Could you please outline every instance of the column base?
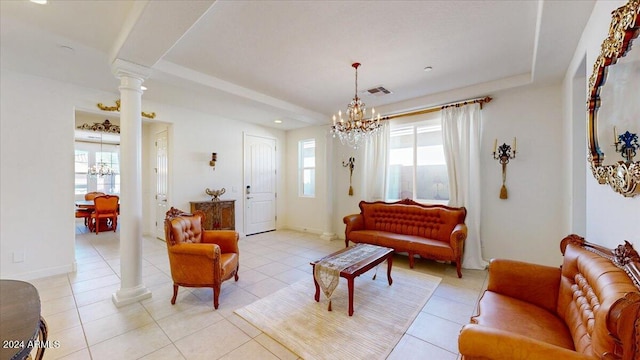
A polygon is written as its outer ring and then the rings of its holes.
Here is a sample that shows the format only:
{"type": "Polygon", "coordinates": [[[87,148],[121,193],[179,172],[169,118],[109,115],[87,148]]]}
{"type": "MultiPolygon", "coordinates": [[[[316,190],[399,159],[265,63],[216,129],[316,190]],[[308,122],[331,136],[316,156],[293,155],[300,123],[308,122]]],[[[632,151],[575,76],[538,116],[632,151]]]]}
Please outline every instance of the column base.
{"type": "Polygon", "coordinates": [[[152,292],[143,285],[140,285],[133,288],[122,289],[122,288],[112,295],[112,300],[116,307],[120,307],[124,306],[140,301],[147,299],[152,297],[152,292]]]}
{"type": "Polygon", "coordinates": [[[333,240],[337,238],[336,234],[332,233],[323,232],[321,236],[320,237],[321,239],[329,241],[333,240]]]}

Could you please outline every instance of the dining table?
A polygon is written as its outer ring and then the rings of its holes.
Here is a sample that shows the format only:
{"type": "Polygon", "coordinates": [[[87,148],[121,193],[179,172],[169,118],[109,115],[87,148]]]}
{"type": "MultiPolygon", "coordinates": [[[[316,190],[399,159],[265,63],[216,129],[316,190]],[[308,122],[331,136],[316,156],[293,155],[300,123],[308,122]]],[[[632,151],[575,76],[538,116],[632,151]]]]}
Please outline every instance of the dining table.
{"type": "Polygon", "coordinates": [[[82,208],[91,210],[95,209],[95,204],[94,200],[76,200],[75,202],[75,206],[78,208],[82,208]]]}
{"type": "MultiPolygon", "coordinates": [[[[93,212],[95,208],[95,204],[94,200],[76,200],[75,203],[76,208],[81,209],[85,209],[89,211],[89,212],[93,212]]],[[[101,228],[103,228],[104,223],[104,228],[110,228],[111,224],[106,220],[108,219],[103,219],[103,223],[101,221],[101,228]]],[[[94,225],[90,220],[87,225],[89,228],[89,230],[93,232],[95,228],[94,229],[94,225]]],[[[118,202],[118,214],[119,212],[119,208],[120,202],[118,202]]]]}

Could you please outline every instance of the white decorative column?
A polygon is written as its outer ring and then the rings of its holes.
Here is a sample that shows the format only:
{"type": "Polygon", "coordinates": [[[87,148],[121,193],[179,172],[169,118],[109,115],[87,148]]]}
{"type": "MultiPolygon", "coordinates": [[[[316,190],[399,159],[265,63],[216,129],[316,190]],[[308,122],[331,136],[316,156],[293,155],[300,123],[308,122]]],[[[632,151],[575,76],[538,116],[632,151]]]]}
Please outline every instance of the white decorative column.
{"type": "Polygon", "coordinates": [[[325,210],[326,217],[323,232],[320,237],[321,239],[330,241],[337,238],[336,234],[333,231],[333,216],[334,212],[333,205],[333,198],[334,194],[333,189],[333,139],[332,135],[327,133],[325,140],[325,167],[326,171],[325,188],[325,200],[326,212],[325,210]]]}
{"type": "Polygon", "coordinates": [[[120,200],[120,231],[121,285],[119,290],[113,294],[113,302],[118,307],[133,303],[151,297],[151,293],[142,282],[142,208],[141,159],[142,127],[141,112],[142,82],[148,77],[149,69],[139,65],[116,59],[112,66],[113,72],[120,81],[120,118],[121,136],[120,151],[122,155],[120,161],[120,181],[121,185],[120,200]]]}

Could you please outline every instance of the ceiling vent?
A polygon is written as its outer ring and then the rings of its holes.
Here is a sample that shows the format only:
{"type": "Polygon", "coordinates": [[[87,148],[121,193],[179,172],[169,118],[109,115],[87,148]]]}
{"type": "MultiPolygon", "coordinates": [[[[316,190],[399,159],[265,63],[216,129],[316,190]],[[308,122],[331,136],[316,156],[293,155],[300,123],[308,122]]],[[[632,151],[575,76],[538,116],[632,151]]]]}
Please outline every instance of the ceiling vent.
{"type": "Polygon", "coordinates": [[[390,94],[393,92],[387,89],[382,86],[378,86],[380,87],[377,87],[366,90],[366,93],[370,95],[378,96],[382,96],[390,94]]]}

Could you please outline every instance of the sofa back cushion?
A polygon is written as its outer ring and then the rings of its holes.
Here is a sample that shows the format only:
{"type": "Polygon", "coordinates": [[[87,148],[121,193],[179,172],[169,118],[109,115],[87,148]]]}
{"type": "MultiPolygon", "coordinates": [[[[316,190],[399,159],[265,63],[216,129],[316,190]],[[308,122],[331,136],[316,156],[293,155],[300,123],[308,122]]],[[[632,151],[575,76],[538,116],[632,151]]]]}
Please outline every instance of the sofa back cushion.
{"type": "Polygon", "coordinates": [[[573,336],[576,351],[593,356],[600,356],[608,351],[612,353],[615,346],[613,338],[609,334],[607,327],[607,317],[611,306],[628,292],[637,292],[637,289],[624,271],[613,264],[610,260],[576,245],[569,243],[565,249],[557,310],[559,315],[566,323],[573,336]]]}
{"type": "Polygon", "coordinates": [[[390,232],[400,234],[418,236],[441,241],[448,242],[455,225],[464,223],[466,215],[466,209],[450,207],[442,205],[423,205],[416,203],[411,204],[404,201],[395,203],[375,202],[367,202],[361,201],[359,205],[363,216],[364,224],[364,229],[390,232]]]}

